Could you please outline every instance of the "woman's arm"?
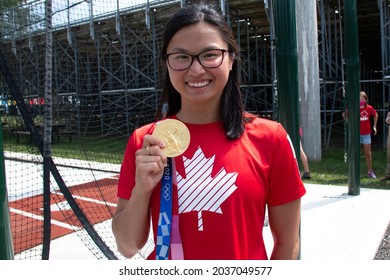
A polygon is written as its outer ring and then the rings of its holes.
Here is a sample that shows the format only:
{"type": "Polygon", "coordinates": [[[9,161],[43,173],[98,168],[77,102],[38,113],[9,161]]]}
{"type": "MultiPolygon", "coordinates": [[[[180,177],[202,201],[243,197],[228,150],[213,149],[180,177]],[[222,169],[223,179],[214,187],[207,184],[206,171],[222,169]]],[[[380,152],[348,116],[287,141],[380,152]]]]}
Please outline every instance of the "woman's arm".
{"type": "Polygon", "coordinates": [[[300,215],[300,211],[301,199],[297,199],[289,203],[278,206],[268,207],[269,222],[274,241],[274,246],[273,251],[271,255],[271,260],[296,260],[298,256],[299,250],[299,235],[300,215]]]}
{"type": "Polygon", "coordinates": [[[112,228],[118,249],[124,256],[128,258],[132,257],[144,246],[148,239],[150,227],[150,215],[149,210],[150,198],[155,187],[161,180],[164,168],[167,163],[167,159],[162,149],[165,145],[162,141],[155,137],[150,135],[145,135],[142,148],[138,149],[135,154],[135,185],[133,189],[129,200],[123,198],[119,198],[116,211],[112,221],[112,228]]]}
{"type": "Polygon", "coordinates": [[[112,228],[116,241],[119,252],[128,258],[133,257],[146,243],[148,239],[150,226],[149,205],[149,198],[142,194],[138,194],[136,188],[135,188],[129,201],[121,198],[118,201],[117,208],[112,221],[112,228]]]}
{"type": "Polygon", "coordinates": [[[378,114],[379,113],[375,112],[374,117],[373,127],[374,131],[374,135],[378,134],[377,133],[377,128],[376,128],[378,120],[378,114]]]}

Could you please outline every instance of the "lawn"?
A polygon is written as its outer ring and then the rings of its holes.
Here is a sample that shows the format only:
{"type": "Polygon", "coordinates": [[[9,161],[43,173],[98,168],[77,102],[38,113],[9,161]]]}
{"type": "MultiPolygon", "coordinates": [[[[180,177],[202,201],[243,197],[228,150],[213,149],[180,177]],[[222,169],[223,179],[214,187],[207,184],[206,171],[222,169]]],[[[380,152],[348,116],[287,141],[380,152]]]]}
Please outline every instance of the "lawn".
{"type": "MultiPolygon", "coordinates": [[[[303,180],[307,183],[344,186],[348,186],[349,170],[348,172],[349,164],[344,159],[344,149],[336,148],[322,151],[322,158],[320,162],[309,161],[309,164],[311,176],[311,180],[303,180]]],[[[360,187],[362,188],[385,189],[390,190],[390,181],[381,182],[380,179],[385,175],[386,163],[386,151],[385,153],[380,145],[373,146],[373,169],[378,179],[372,179],[367,177],[367,171],[365,157],[361,153],[360,162],[360,187]]]]}
{"type": "MultiPolygon", "coordinates": [[[[100,136],[98,137],[81,137],[83,138],[74,137],[71,142],[66,138],[57,143],[53,143],[52,148],[52,156],[59,157],[79,159],[118,164],[121,162],[127,141],[127,137],[114,137],[100,136]]],[[[309,160],[311,179],[303,181],[307,183],[329,185],[348,186],[349,170],[349,163],[344,161],[344,148],[340,145],[340,141],[335,141],[337,144],[332,147],[327,149],[323,149],[322,154],[321,161],[315,162],[309,160]]],[[[365,159],[363,155],[360,158],[360,188],[386,189],[390,191],[390,181],[381,182],[380,179],[385,175],[386,161],[386,153],[383,149],[383,143],[379,141],[373,144],[372,148],[373,152],[373,166],[377,179],[371,179],[367,177],[367,171],[365,159]]],[[[9,133],[3,133],[4,149],[9,151],[33,153],[38,153],[37,149],[31,151],[31,142],[28,146],[28,139],[23,139],[17,144],[9,133]]],[[[377,139],[382,139],[378,136],[377,139]]]]}

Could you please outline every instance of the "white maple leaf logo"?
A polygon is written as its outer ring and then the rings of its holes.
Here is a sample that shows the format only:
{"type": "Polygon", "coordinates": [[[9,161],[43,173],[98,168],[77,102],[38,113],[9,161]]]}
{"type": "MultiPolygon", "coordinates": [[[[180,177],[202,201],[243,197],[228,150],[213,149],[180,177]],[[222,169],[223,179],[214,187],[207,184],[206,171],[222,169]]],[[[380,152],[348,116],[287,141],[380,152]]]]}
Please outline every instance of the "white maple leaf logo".
{"type": "Polygon", "coordinates": [[[210,158],[206,158],[201,148],[199,147],[191,160],[183,157],[186,178],[184,178],[177,173],[177,178],[179,213],[184,213],[192,211],[198,211],[198,230],[203,232],[203,226],[202,211],[209,211],[222,214],[220,206],[237,188],[235,184],[237,176],[237,172],[231,173],[227,173],[223,167],[213,178],[211,175],[215,156],[210,158]]]}

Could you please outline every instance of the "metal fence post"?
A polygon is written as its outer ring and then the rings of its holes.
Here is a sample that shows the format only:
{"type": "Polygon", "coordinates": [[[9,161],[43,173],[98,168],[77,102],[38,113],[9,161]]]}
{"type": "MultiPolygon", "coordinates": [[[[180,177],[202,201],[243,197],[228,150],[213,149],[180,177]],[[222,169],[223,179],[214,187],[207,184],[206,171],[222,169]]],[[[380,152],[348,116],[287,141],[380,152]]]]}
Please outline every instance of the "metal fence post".
{"type": "Polygon", "coordinates": [[[348,130],[349,134],[348,139],[348,152],[349,166],[348,189],[348,194],[353,195],[360,195],[360,113],[359,107],[360,95],[359,47],[358,36],[357,7],[356,0],[344,0],[344,10],[345,15],[344,19],[345,27],[345,37],[346,61],[347,95],[348,117],[348,130]]]}
{"type": "MultiPolygon", "coordinates": [[[[299,92],[298,69],[298,50],[296,26],[295,1],[278,0],[274,2],[275,14],[276,58],[277,85],[278,91],[278,109],[279,121],[284,127],[288,133],[294,146],[296,158],[299,159],[300,155],[299,117],[299,92]]],[[[298,260],[301,258],[301,248],[299,248],[298,260]]]]}
{"type": "Polygon", "coordinates": [[[6,180],[4,158],[3,141],[2,130],[2,126],[0,122],[0,260],[14,260],[14,255],[13,242],[10,221],[8,199],[8,195],[6,185],[6,180]]]}

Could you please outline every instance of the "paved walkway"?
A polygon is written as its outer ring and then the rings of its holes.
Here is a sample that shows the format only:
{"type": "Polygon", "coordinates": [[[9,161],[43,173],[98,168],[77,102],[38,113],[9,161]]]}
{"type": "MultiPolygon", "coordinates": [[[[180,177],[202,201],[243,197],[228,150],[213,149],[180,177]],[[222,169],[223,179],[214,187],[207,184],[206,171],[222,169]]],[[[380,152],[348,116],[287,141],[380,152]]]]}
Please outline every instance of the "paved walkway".
{"type": "MultiPolygon", "coordinates": [[[[359,196],[354,196],[348,195],[348,187],[329,186],[309,184],[305,184],[308,193],[302,198],[301,239],[301,260],[373,260],[390,221],[390,190],[379,190],[361,189],[359,196]]],[[[268,233],[267,249],[272,246],[272,239],[270,233],[268,233]]]]}
{"type": "MultiPolygon", "coordinates": [[[[379,190],[361,189],[358,196],[346,195],[349,188],[345,187],[306,184],[307,193],[302,200],[301,245],[301,260],[325,260],[373,260],[390,221],[390,190],[379,190]]],[[[66,236],[53,241],[51,247],[51,259],[63,260],[68,259],[96,259],[74,233],[66,236]]],[[[272,238],[268,227],[264,227],[264,235],[268,252],[272,246],[272,238]]]]}

